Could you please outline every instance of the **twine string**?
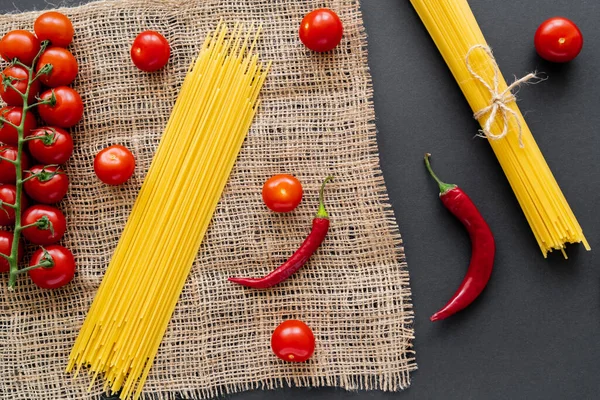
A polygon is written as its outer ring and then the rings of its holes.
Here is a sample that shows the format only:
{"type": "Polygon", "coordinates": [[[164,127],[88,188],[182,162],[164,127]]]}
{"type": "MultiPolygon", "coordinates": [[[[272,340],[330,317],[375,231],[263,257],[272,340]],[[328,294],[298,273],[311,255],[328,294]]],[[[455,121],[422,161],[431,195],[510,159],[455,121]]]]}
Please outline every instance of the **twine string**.
{"type": "Polygon", "coordinates": [[[475,112],[472,116],[478,121],[488,113],[487,119],[483,121],[479,136],[494,140],[498,140],[507,136],[509,128],[509,118],[513,117],[516,121],[518,134],[519,146],[523,149],[522,134],[522,126],[517,112],[508,105],[517,100],[512,91],[517,88],[526,83],[538,83],[545,79],[540,77],[535,73],[530,73],[519,79],[517,79],[504,90],[500,92],[499,85],[500,69],[489,46],[478,44],[470,48],[465,57],[465,63],[469,73],[483,85],[489,91],[491,96],[489,105],[475,112]],[[475,72],[471,65],[470,56],[475,50],[482,50],[486,53],[493,68],[494,72],[491,85],[482,76],[475,72]],[[492,125],[498,116],[500,117],[503,124],[503,130],[498,134],[493,133],[491,129],[492,125]]]}

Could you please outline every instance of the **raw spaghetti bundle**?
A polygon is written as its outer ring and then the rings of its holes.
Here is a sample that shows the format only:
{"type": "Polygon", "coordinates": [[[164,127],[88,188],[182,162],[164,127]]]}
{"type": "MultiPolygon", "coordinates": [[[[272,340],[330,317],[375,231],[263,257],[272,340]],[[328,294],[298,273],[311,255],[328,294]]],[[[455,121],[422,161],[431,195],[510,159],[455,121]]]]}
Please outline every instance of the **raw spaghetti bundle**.
{"type": "Polygon", "coordinates": [[[206,38],[195,63],[188,72],[152,163],[101,285],[70,355],[67,371],[78,370],[83,366],[89,366],[94,381],[99,374],[105,375],[105,390],[120,392],[121,399],[138,398],[200,245],[259,104],[257,98],[269,68],[261,65],[254,51],[258,31],[252,38],[252,27],[245,34],[243,25],[236,25],[231,34],[223,23],[206,38]]]}
{"type": "Polygon", "coordinates": [[[536,78],[535,74],[530,74],[508,86],[505,81],[466,0],[410,0],[437,46],[463,92],[482,128],[481,134],[487,138],[514,192],[545,258],[551,250],[560,250],[566,256],[565,247],[567,243],[583,243],[586,249],[591,250],[581,228],[538,147],[517,105],[512,90],[521,84],[536,78]]]}

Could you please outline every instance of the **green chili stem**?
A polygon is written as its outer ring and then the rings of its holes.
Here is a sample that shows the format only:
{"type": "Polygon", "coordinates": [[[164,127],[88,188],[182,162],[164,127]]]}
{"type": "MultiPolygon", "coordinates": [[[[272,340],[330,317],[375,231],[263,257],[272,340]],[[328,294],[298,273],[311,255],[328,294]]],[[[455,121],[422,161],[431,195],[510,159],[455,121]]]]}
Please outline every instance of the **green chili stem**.
{"type": "Polygon", "coordinates": [[[424,157],[425,164],[427,169],[429,173],[438,184],[441,196],[447,192],[457,187],[453,184],[448,184],[441,181],[436,175],[433,171],[430,164],[429,158],[432,154],[426,153],[424,157]]]}
{"type": "Polygon", "coordinates": [[[317,218],[321,218],[328,219],[329,217],[325,207],[324,200],[324,189],[326,184],[332,180],[333,180],[333,176],[328,176],[323,182],[320,189],[319,194],[319,206],[318,211],[316,216],[317,218]]]}

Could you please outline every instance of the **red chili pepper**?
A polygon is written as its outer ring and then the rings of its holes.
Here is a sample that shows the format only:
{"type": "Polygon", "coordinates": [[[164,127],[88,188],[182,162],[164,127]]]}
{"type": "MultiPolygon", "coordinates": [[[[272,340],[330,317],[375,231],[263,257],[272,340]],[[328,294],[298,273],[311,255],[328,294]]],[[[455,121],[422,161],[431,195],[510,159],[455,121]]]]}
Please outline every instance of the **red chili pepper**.
{"type": "Polygon", "coordinates": [[[472,245],[472,253],[469,268],[459,288],[445,306],[431,317],[431,322],[444,319],[463,309],[472,303],[481,293],[489,281],[493,267],[495,252],[495,243],[493,235],[488,225],[470,198],[457,185],[442,183],[432,170],[429,161],[430,154],[425,154],[425,163],[429,172],[439,185],[440,193],[440,198],[447,209],[462,222],[469,233],[472,245]]]}
{"type": "Polygon", "coordinates": [[[281,283],[301,268],[319,247],[327,234],[330,222],[329,217],[324,205],[324,188],[326,183],[330,181],[333,177],[327,177],[322,184],[319,194],[319,208],[315,218],[313,220],[311,231],[297,251],[284,263],[267,275],[260,278],[242,278],[230,277],[228,280],[234,283],[254,288],[268,288],[281,283]]]}

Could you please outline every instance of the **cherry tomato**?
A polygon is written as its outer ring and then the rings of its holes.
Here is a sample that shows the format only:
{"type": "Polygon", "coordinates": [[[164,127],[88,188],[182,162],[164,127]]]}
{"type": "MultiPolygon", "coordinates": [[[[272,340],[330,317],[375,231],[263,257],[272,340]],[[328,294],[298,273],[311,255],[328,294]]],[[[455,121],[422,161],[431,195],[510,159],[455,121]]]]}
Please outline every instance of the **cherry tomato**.
{"type": "Polygon", "coordinates": [[[76,77],[78,70],[78,65],[76,60],[69,50],[67,50],[61,47],[48,47],[41,55],[38,61],[36,69],[36,73],[47,64],[52,64],[52,69],[49,74],[42,74],[39,78],[44,85],[51,87],[65,86],[72,83],[76,77]]]}
{"type": "MultiPolygon", "coordinates": [[[[13,226],[15,221],[15,210],[7,205],[14,205],[16,200],[16,186],[9,184],[0,184],[0,200],[3,204],[0,208],[0,226],[13,226]]],[[[27,207],[27,201],[26,197],[22,193],[21,200],[21,208],[22,210],[27,207]]]]}
{"type": "Polygon", "coordinates": [[[276,212],[288,212],[294,210],[302,200],[303,190],[301,183],[297,178],[287,174],[279,174],[268,179],[263,185],[262,194],[263,200],[269,209],[276,212]]]}
{"type": "Polygon", "coordinates": [[[61,128],[53,127],[43,127],[32,131],[31,136],[38,136],[42,139],[29,140],[29,150],[32,156],[41,163],[46,164],[65,164],[71,156],[73,151],[73,141],[71,136],[68,132],[61,128]],[[53,137],[46,136],[48,135],[53,135],[53,137]]]}
{"type": "Polygon", "coordinates": [[[24,184],[24,188],[28,195],[34,200],[40,203],[47,204],[51,204],[56,203],[62,200],[68,191],[69,181],[68,177],[61,167],[36,165],[29,169],[31,171],[25,174],[25,179],[35,174],[39,174],[38,176],[27,180],[24,184]]]}
{"type": "Polygon", "coordinates": [[[41,267],[30,270],[28,273],[33,282],[39,287],[45,289],[55,289],[63,286],[67,284],[73,279],[75,271],[75,260],[73,254],[65,247],[58,245],[51,245],[44,248],[38,249],[32,256],[29,265],[34,266],[42,263],[45,259],[49,258],[53,264],[51,267],[41,267]]]}
{"type": "MultiPolygon", "coordinates": [[[[14,238],[13,232],[0,231],[0,253],[10,256],[12,250],[12,246],[14,238]]],[[[9,272],[10,268],[8,261],[1,257],[0,258],[0,272],[9,272]]],[[[23,255],[23,248],[22,243],[19,244],[17,255],[18,262],[21,262],[23,255]]]]}
{"type": "Polygon", "coordinates": [[[41,245],[46,245],[53,244],[61,240],[66,230],[66,220],[63,213],[58,209],[54,207],[45,205],[34,205],[25,210],[22,217],[22,226],[34,224],[43,217],[46,216],[52,225],[52,229],[41,229],[35,225],[27,228],[22,231],[24,237],[34,244],[41,245]]]}
{"type": "MultiPolygon", "coordinates": [[[[5,160],[0,160],[0,183],[5,183],[14,184],[16,181],[16,170],[15,165],[5,160]]],[[[12,160],[17,160],[17,148],[9,145],[5,145],[0,147],[0,156],[12,160]]],[[[22,170],[26,170],[29,166],[29,158],[24,151],[21,156],[21,160],[22,170]]]]}
{"type": "Polygon", "coordinates": [[[340,43],[343,33],[343,26],[341,21],[336,13],[329,9],[321,8],[308,13],[303,19],[300,25],[299,34],[301,40],[305,46],[314,51],[319,52],[326,52],[332,50],[340,43]]]}
{"type": "Polygon", "coordinates": [[[134,41],[130,52],[133,63],[142,71],[150,72],[158,70],[164,67],[168,62],[170,55],[170,47],[166,38],[159,33],[154,31],[144,31],[137,36],[134,41]]]}
{"type": "MultiPolygon", "coordinates": [[[[18,143],[18,132],[14,127],[6,123],[0,122],[0,142],[7,144],[16,146],[18,143]]],[[[20,125],[22,121],[23,111],[23,107],[13,106],[7,106],[0,109],[0,113],[4,118],[6,120],[15,125],[20,125]]],[[[25,121],[23,133],[25,138],[31,134],[33,129],[37,127],[36,119],[33,113],[28,112],[25,117],[25,121]]]]}
{"type": "Polygon", "coordinates": [[[315,348],[315,339],[312,330],[304,322],[297,320],[287,320],[280,324],[274,331],[271,338],[271,347],[276,356],[285,361],[292,362],[303,362],[307,360],[313,355],[315,348]]]}
{"type": "Polygon", "coordinates": [[[570,61],[576,57],[581,51],[583,44],[583,36],[577,25],[568,19],[561,17],[554,17],[543,22],[538,28],[535,34],[534,41],[535,47],[539,55],[548,61],[561,63],[570,61]]]}
{"type": "Polygon", "coordinates": [[[68,17],[58,12],[50,11],[42,14],[34,21],[34,31],[40,41],[49,40],[54,46],[67,47],[72,41],[74,33],[74,29],[72,24],[68,17]]]}
{"type": "Polygon", "coordinates": [[[135,167],[135,159],[132,153],[125,147],[121,145],[112,145],[100,151],[96,156],[94,160],[94,169],[96,174],[101,181],[110,185],[119,185],[127,181],[133,174],[135,167]]]}
{"type": "Polygon", "coordinates": [[[42,104],[37,107],[41,118],[49,124],[65,128],[72,127],[80,121],[83,115],[83,105],[81,97],[74,89],[64,86],[59,86],[57,88],[43,92],[40,97],[43,100],[51,98],[53,91],[56,100],[54,105],[50,104],[42,104]]]}
{"type": "MultiPolygon", "coordinates": [[[[11,83],[20,93],[8,87],[5,90],[4,85],[0,84],[0,96],[8,105],[19,106],[23,106],[23,99],[21,95],[26,92],[29,75],[27,71],[23,67],[16,65],[5,68],[3,72],[4,76],[14,78],[11,83]]],[[[40,89],[40,83],[38,79],[32,82],[28,97],[28,104],[32,104],[40,89]]]]}
{"type": "Polygon", "coordinates": [[[40,43],[37,37],[30,32],[23,30],[13,30],[4,35],[0,41],[0,54],[5,60],[10,62],[16,58],[24,64],[30,66],[40,49],[40,43]]]}

